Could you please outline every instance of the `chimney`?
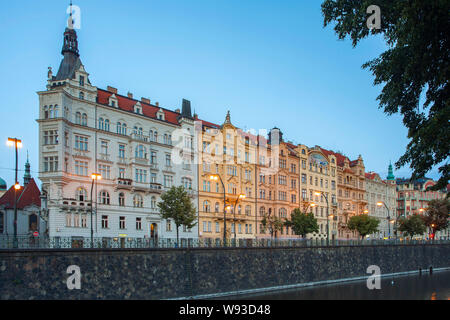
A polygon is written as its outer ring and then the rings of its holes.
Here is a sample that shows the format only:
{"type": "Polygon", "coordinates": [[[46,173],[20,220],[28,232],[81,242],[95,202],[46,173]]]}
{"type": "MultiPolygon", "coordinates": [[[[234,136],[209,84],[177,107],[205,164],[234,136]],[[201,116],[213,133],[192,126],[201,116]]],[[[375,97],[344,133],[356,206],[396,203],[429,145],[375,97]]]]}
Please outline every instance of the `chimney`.
{"type": "Polygon", "coordinates": [[[152,104],[151,103],[150,99],[149,99],[142,97],[141,98],[141,102],[148,104],[152,104]]]}
{"type": "Polygon", "coordinates": [[[127,94],[128,98],[133,99],[133,94],[129,92],[127,94]]]}
{"type": "Polygon", "coordinates": [[[179,108],[175,110],[176,113],[180,113],[180,109],[179,108]]]}
{"type": "Polygon", "coordinates": [[[155,106],[158,107],[159,107],[159,102],[155,102],[155,106]]]}
{"type": "Polygon", "coordinates": [[[119,93],[117,92],[119,91],[115,88],[110,86],[107,86],[107,91],[111,92],[115,94],[119,93]]]}

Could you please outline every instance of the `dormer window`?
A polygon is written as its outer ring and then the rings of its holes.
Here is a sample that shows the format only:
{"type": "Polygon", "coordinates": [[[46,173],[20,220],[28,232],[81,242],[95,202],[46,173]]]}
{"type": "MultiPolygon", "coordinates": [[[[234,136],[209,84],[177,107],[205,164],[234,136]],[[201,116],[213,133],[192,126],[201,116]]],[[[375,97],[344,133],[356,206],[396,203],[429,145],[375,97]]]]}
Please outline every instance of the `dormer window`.
{"type": "Polygon", "coordinates": [[[111,101],[111,106],[114,107],[115,107],[115,101],[111,101]]]}
{"type": "Polygon", "coordinates": [[[163,121],[165,120],[165,116],[164,111],[160,108],[157,113],[156,116],[158,120],[162,120],[163,121]]]}
{"type": "Polygon", "coordinates": [[[140,103],[138,101],[134,107],[134,112],[138,114],[142,114],[142,107],[140,103]]]}
{"type": "Polygon", "coordinates": [[[109,98],[109,105],[112,107],[117,108],[118,106],[118,101],[115,95],[116,94],[112,94],[109,98]]]}
{"type": "Polygon", "coordinates": [[[79,84],[80,86],[84,86],[84,76],[81,76],[80,74],[79,79],[79,84]]]}

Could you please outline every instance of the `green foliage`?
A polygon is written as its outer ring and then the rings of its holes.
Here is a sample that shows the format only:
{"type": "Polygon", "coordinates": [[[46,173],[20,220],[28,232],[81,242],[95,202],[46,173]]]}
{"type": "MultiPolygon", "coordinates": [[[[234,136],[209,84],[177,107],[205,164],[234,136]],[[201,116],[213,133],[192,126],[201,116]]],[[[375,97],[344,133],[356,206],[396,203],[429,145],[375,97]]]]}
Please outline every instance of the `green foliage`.
{"type": "Polygon", "coordinates": [[[177,244],[179,237],[179,227],[184,224],[186,227],[191,228],[196,225],[197,221],[196,209],[189,196],[186,190],[183,186],[172,186],[168,191],[164,192],[161,196],[161,201],[157,205],[159,208],[159,213],[163,219],[169,219],[173,220],[176,226],[177,232],[177,244]]]}
{"type": "Polygon", "coordinates": [[[349,36],[354,47],[363,39],[371,35],[382,35],[388,47],[380,56],[364,64],[362,68],[368,68],[375,77],[374,85],[384,84],[384,88],[378,98],[380,108],[384,108],[384,112],[389,115],[400,113],[403,117],[403,123],[407,127],[409,142],[406,151],[395,164],[397,169],[408,164],[413,170],[412,179],[423,177],[433,166],[439,166],[440,179],[437,184],[429,189],[440,190],[446,186],[450,178],[450,166],[448,159],[450,152],[450,90],[448,82],[450,75],[450,17],[450,0],[325,0],[322,4],[322,11],[324,18],[324,26],[334,22],[334,29],[339,39],[344,39],[349,36]],[[368,29],[366,22],[370,15],[365,10],[371,5],[379,5],[381,13],[381,29],[368,29]]]}
{"type": "Polygon", "coordinates": [[[425,225],[433,230],[433,233],[447,228],[449,223],[448,222],[450,210],[450,201],[447,197],[447,199],[439,199],[431,200],[429,203],[423,218],[425,225]]]}
{"type": "Polygon", "coordinates": [[[308,233],[319,232],[319,227],[316,219],[312,213],[302,213],[297,207],[292,213],[290,219],[285,222],[285,225],[290,226],[293,231],[297,235],[301,235],[304,239],[308,233]]]}
{"type": "Polygon", "coordinates": [[[363,240],[366,235],[374,233],[378,231],[378,226],[380,222],[379,220],[366,214],[361,214],[363,215],[358,215],[350,217],[348,221],[348,225],[347,225],[350,230],[354,230],[358,231],[363,240]]]}
{"type": "Polygon", "coordinates": [[[263,229],[262,231],[265,232],[267,229],[270,233],[272,238],[275,237],[276,239],[278,231],[281,231],[284,226],[284,222],[281,218],[277,217],[273,214],[265,214],[261,222],[263,229]]]}
{"type": "Polygon", "coordinates": [[[411,237],[411,238],[415,235],[421,235],[426,232],[426,227],[422,217],[418,215],[413,215],[407,218],[403,218],[399,220],[399,226],[398,230],[402,232],[406,235],[411,237]]]}

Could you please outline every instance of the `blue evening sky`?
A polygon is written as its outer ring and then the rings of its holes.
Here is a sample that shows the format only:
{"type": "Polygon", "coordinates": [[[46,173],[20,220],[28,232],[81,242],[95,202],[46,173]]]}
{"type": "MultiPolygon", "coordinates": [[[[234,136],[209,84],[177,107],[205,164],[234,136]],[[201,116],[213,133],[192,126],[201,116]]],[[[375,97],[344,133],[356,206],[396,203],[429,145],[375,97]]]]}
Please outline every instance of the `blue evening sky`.
{"type": "MultiPolygon", "coordinates": [[[[77,0],[73,3],[81,8],[81,29],[77,30],[81,57],[93,85],[104,88],[108,85],[116,87],[124,96],[129,90],[137,98],[146,97],[169,109],[180,108],[182,98],[188,99],[201,119],[221,124],[228,109],[235,125],[244,129],[269,129],[277,125],[283,132],[285,140],[342,151],[353,160],[362,154],[367,171],[375,171],[386,177],[389,161],[395,162],[403,153],[407,143],[407,131],[398,115],[387,117],[378,107],[376,98],[382,88],[372,86],[373,78],[369,71],[361,69],[361,65],[386,50],[382,38],[369,38],[353,49],[350,40],[339,41],[331,27],[323,28],[323,19],[320,9],[321,0],[189,0],[127,1],[107,0],[77,0]]],[[[5,2],[0,13],[0,71],[0,102],[0,139],[5,141],[9,136],[21,138],[25,147],[19,152],[19,168],[23,170],[27,149],[29,152],[33,177],[38,176],[38,96],[36,92],[45,89],[48,65],[52,67],[55,75],[62,57],[61,50],[67,16],[66,11],[69,1],[63,0],[30,1],[5,2]]],[[[14,180],[14,151],[1,142],[0,175],[10,186],[14,180]]],[[[407,176],[411,171],[407,167],[395,172],[395,176],[407,176]]],[[[22,170],[18,176],[21,183],[23,174],[22,170]]],[[[428,175],[436,178],[436,171],[428,175]]]]}

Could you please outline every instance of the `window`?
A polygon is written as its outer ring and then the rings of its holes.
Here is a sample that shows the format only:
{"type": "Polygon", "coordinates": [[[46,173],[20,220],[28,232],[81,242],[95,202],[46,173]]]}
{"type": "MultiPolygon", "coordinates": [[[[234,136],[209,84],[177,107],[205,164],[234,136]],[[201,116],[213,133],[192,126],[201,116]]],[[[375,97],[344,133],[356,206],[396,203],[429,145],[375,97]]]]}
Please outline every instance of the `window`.
{"type": "Polygon", "coordinates": [[[75,149],[77,149],[83,151],[87,151],[88,149],[88,138],[86,137],[75,135],[75,149]]]}
{"type": "Polygon", "coordinates": [[[146,180],[147,174],[147,170],[141,169],[135,169],[135,181],[137,182],[144,183],[148,182],[146,180]]]}
{"type": "Polygon", "coordinates": [[[84,76],[81,76],[80,74],[79,79],[79,84],[80,86],[84,86],[84,76]]]}
{"type": "Polygon", "coordinates": [[[151,164],[156,164],[157,162],[157,158],[156,151],[151,151],[151,156],[150,160],[151,164]]]}
{"type": "Polygon", "coordinates": [[[215,213],[218,213],[219,211],[219,204],[217,201],[215,204],[215,213]]]}
{"type": "MultiPolygon", "coordinates": [[[[78,175],[84,176],[88,176],[88,162],[83,161],[75,160],[75,174],[78,175]]],[[[82,201],[84,200],[79,200],[82,201]]]]}
{"type": "Polygon", "coordinates": [[[170,154],[166,154],[165,156],[166,166],[169,167],[171,166],[171,156],[170,154]]]}
{"type": "Polygon", "coordinates": [[[136,230],[142,230],[142,218],[138,217],[136,219],[136,230]]]}
{"type": "Polygon", "coordinates": [[[151,201],[151,208],[154,209],[156,208],[156,197],[152,196],[151,201]]]}
{"type": "Polygon", "coordinates": [[[101,154],[107,155],[108,153],[108,142],[106,141],[101,141],[101,154]]]}
{"type": "Polygon", "coordinates": [[[67,213],[65,217],[66,219],[66,227],[71,227],[72,225],[72,215],[71,213],[67,213]]]}
{"type": "Polygon", "coordinates": [[[203,211],[206,212],[210,212],[210,206],[209,201],[205,200],[203,203],[203,211]]]}
{"type": "Polygon", "coordinates": [[[102,227],[103,229],[107,229],[108,227],[108,216],[106,215],[102,215],[102,227]]]}
{"type": "Polygon", "coordinates": [[[57,156],[53,156],[51,157],[44,157],[44,172],[54,172],[58,171],[58,158],[57,156]]]}
{"type": "Polygon", "coordinates": [[[125,168],[119,168],[119,178],[120,178],[124,179],[125,177],[125,168]]]}
{"type": "Polygon", "coordinates": [[[125,229],[126,225],[125,224],[125,218],[124,216],[120,216],[119,219],[119,229],[125,229]]]}
{"type": "Polygon", "coordinates": [[[107,165],[99,164],[98,165],[98,171],[102,177],[102,179],[110,179],[110,169],[111,167],[107,165]]]}
{"type": "Polygon", "coordinates": [[[245,209],[245,213],[247,216],[251,216],[251,206],[246,206],[245,209]]]}
{"type": "Polygon", "coordinates": [[[44,145],[53,145],[58,144],[58,131],[56,130],[50,130],[48,131],[44,131],[44,145]]]}
{"type": "Polygon", "coordinates": [[[119,157],[120,159],[124,159],[125,157],[125,145],[119,144],[119,157]]]}
{"type": "Polygon", "coordinates": [[[75,123],[81,125],[81,114],[80,112],[76,112],[75,117],[75,123]]]}
{"type": "Polygon", "coordinates": [[[172,187],[173,183],[173,177],[169,175],[164,175],[164,187],[168,188],[172,187]]]}
{"type": "Polygon", "coordinates": [[[182,184],[184,187],[184,188],[189,190],[192,189],[192,180],[189,178],[183,177],[182,180],[182,184]]]}
{"type": "Polygon", "coordinates": [[[133,198],[133,203],[134,207],[138,208],[142,208],[143,206],[143,199],[141,195],[140,194],[136,194],[133,198]]]}
{"type": "Polygon", "coordinates": [[[110,203],[110,197],[108,192],[106,191],[101,191],[99,195],[100,204],[107,205],[111,204],[110,203]]]}
{"type": "Polygon", "coordinates": [[[0,234],[4,232],[4,213],[0,212],[0,234]]]}
{"type": "Polygon", "coordinates": [[[166,231],[170,232],[171,230],[172,232],[172,227],[171,222],[170,220],[166,220],[166,231]]]}
{"type": "Polygon", "coordinates": [[[119,193],[119,199],[118,197],[119,202],[119,206],[125,206],[125,198],[124,193],[119,193]]]}
{"type": "Polygon", "coordinates": [[[135,157],[141,159],[146,159],[146,148],[142,145],[138,145],[135,150],[135,157]]]}
{"type": "Polygon", "coordinates": [[[85,97],[83,92],[79,92],[79,99],[84,100],[84,96],[85,97]]]}
{"type": "Polygon", "coordinates": [[[87,115],[88,114],[84,113],[83,112],[82,117],[81,125],[86,126],[87,126],[87,115]]]}
{"type": "Polygon", "coordinates": [[[263,217],[265,214],[265,207],[260,207],[260,208],[259,212],[261,217],[263,217]]]}

